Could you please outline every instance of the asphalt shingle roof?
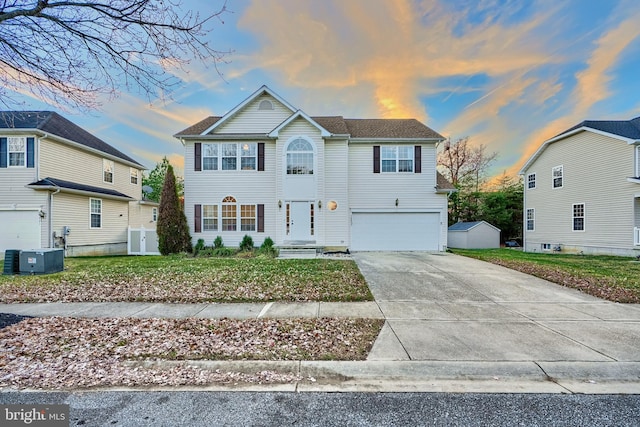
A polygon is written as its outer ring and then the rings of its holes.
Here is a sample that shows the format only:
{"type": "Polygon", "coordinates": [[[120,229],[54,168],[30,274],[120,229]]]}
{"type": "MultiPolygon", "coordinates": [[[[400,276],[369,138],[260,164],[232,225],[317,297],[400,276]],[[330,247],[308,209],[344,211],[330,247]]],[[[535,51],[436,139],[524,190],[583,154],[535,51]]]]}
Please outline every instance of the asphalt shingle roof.
{"type": "Polygon", "coordinates": [[[482,222],[483,221],[476,221],[472,222],[458,222],[448,227],[449,232],[450,231],[467,231],[474,227],[482,222]]]}
{"type": "Polygon", "coordinates": [[[453,184],[452,184],[439,172],[437,172],[437,176],[436,187],[439,190],[456,190],[456,189],[453,184]]]}
{"type": "Polygon", "coordinates": [[[621,136],[627,138],[636,140],[640,139],[640,117],[629,120],[615,121],[608,121],[586,120],[575,126],[561,133],[561,135],[583,127],[587,127],[604,132],[621,136]]]}
{"type": "Polygon", "coordinates": [[[140,163],[68,120],[55,112],[47,111],[0,111],[0,129],[36,129],[77,143],[138,165],[142,168],[145,168],[140,163]]]}
{"type": "Polygon", "coordinates": [[[135,199],[127,195],[114,190],[77,183],[55,178],[48,177],[41,180],[28,184],[31,186],[39,186],[46,187],[53,186],[65,189],[75,190],[106,195],[127,198],[135,201],[135,199]]]}
{"type": "MultiPolygon", "coordinates": [[[[318,116],[310,118],[332,134],[339,134],[341,135],[350,134],[352,138],[388,138],[431,139],[444,139],[441,135],[415,119],[346,119],[341,116],[318,116]]],[[[199,135],[222,118],[215,116],[210,116],[191,126],[177,133],[175,137],[186,136],[192,136],[199,135]]]]}

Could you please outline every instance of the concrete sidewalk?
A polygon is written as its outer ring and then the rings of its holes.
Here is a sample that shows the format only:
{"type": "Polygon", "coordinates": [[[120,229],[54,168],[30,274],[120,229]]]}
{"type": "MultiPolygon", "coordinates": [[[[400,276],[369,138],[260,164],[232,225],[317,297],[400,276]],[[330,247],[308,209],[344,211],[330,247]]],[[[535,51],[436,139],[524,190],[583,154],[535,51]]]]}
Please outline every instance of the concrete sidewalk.
{"type": "Polygon", "coordinates": [[[366,361],[314,361],[292,362],[237,361],[139,362],[165,365],[186,364],[214,370],[251,373],[268,370],[299,375],[303,380],[291,384],[185,387],[179,389],[317,391],[416,391],[538,393],[640,393],[640,305],[614,304],[540,279],[491,264],[450,254],[410,253],[358,253],[353,256],[365,277],[376,301],[355,303],[170,304],[150,303],[90,303],[0,304],[0,312],[34,316],[123,317],[221,318],[338,317],[385,318],[386,322],[366,361]]]}

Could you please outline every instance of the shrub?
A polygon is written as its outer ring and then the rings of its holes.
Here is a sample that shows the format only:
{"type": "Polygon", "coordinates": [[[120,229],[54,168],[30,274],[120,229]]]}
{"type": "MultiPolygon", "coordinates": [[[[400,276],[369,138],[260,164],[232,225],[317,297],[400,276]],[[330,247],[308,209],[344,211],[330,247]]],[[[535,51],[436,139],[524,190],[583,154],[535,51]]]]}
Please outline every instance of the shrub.
{"type": "Polygon", "coordinates": [[[274,258],[278,256],[278,252],[277,248],[274,247],[274,243],[272,239],[269,237],[265,238],[265,239],[260,247],[259,251],[258,251],[260,255],[264,255],[270,257],[274,257],[274,258]]]}
{"type": "Polygon", "coordinates": [[[221,237],[222,236],[217,236],[214,241],[213,244],[214,244],[214,248],[218,249],[219,248],[223,248],[224,246],[223,241],[221,237]]]}
{"type": "Polygon", "coordinates": [[[198,239],[197,243],[194,248],[194,256],[197,256],[204,248],[205,250],[205,243],[204,239],[198,239]]]}
{"type": "Polygon", "coordinates": [[[241,251],[252,251],[254,247],[252,238],[248,235],[245,235],[242,240],[239,246],[239,247],[241,251]]]}
{"type": "Polygon", "coordinates": [[[222,247],[217,247],[219,248],[215,248],[211,249],[211,256],[218,257],[227,257],[232,256],[234,255],[236,251],[234,249],[230,248],[222,247]]]}

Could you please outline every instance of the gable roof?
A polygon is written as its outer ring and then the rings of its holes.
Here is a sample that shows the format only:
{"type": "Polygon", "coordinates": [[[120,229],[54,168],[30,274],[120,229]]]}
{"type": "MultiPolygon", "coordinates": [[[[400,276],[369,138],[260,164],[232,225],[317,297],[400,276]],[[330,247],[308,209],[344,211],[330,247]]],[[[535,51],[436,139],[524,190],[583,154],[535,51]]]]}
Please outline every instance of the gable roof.
{"type": "Polygon", "coordinates": [[[549,144],[560,140],[584,131],[588,131],[618,139],[630,144],[640,144],[640,116],[630,120],[612,120],[606,121],[586,120],[564,131],[550,139],[546,140],[538,149],[527,161],[520,170],[518,174],[524,174],[531,164],[539,157],[549,144]]]}
{"type": "Polygon", "coordinates": [[[472,222],[458,222],[448,227],[448,231],[468,231],[484,223],[485,224],[498,231],[501,230],[486,221],[474,221],[472,222]]]}
{"type": "Polygon", "coordinates": [[[133,159],[55,112],[49,111],[0,111],[0,132],[13,130],[36,131],[78,144],[86,148],[104,153],[144,169],[145,167],[133,159]]]}

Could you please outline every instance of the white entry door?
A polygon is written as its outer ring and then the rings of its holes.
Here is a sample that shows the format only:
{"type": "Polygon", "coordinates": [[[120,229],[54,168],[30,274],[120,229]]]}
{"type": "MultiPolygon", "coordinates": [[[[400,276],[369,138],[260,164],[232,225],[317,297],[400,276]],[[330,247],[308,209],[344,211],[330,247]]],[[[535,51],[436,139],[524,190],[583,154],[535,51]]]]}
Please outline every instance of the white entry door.
{"type": "Polygon", "coordinates": [[[312,226],[313,204],[310,202],[300,202],[297,201],[289,203],[289,239],[295,241],[308,241],[313,240],[312,232],[312,226]]]}

